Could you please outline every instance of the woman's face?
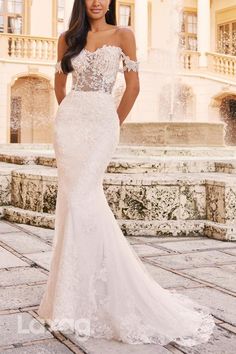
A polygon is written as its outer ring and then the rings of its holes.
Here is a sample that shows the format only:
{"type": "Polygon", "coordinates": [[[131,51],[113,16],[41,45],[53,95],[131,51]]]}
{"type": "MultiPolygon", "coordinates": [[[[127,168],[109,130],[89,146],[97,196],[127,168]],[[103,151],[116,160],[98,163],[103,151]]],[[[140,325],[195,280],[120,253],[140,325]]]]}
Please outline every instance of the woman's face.
{"type": "Polygon", "coordinates": [[[110,0],[85,0],[85,3],[87,16],[93,19],[98,19],[105,16],[105,15],[108,10],[110,2],[110,0]]]}

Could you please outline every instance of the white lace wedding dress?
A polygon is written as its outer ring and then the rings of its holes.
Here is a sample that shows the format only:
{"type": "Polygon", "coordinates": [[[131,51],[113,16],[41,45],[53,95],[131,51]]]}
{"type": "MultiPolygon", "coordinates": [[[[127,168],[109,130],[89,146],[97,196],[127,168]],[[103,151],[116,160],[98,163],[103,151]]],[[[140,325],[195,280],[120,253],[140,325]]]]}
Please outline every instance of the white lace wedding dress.
{"type": "MultiPolygon", "coordinates": [[[[56,208],[55,232],[50,270],[46,288],[38,312],[39,316],[54,329],[72,329],[80,338],[89,337],[112,339],[132,344],[153,343],[164,345],[172,341],[185,346],[191,346],[208,341],[215,325],[214,320],[208,308],[198,304],[186,296],[162,288],[151,276],[123,234],[106,200],[102,183],[105,170],[114,153],[119,141],[120,126],[112,91],[118,71],[133,70],[138,71],[138,61],[131,60],[118,46],[105,45],[94,52],[84,49],[73,59],[72,88],[59,105],[55,120],[54,143],[58,173],[58,190],[56,208]],[[123,58],[123,67],[119,66],[123,58]]],[[[61,72],[61,63],[57,62],[56,71],[61,72]]]]}

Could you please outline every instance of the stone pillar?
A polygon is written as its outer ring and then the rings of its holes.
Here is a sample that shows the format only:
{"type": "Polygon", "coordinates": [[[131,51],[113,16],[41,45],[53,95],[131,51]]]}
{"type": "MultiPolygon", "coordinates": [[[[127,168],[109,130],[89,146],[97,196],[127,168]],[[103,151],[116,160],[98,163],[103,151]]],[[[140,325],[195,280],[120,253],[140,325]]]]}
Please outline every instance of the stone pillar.
{"type": "Polygon", "coordinates": [[[73,6],[74,0],[66,0],[65,3],[65,30],[67,30],[69,26],[69,22],[73,6]]]}
{"type": "Polygon", "coordinates": [[[210,0],[198,0],[198,50],[201,54],[199,63],[200,67],[207,67],[207,57],[205,53],[209,51],[210,51],[210,0]]]}
{"type": "Polygon", "coordinates": [[[135,3],[135,35],[137,47],[137,54],[138,60],[143,61],[147,61],[148,57],[148,0],[136,0],[135,3]]]}

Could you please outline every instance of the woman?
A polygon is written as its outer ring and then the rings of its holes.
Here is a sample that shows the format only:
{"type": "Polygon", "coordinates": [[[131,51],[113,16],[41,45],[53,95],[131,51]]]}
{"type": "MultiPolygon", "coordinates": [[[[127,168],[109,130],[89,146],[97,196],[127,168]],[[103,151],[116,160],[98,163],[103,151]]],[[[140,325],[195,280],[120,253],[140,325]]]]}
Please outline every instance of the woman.
{"type": "Polygon", "coordinates": [[[104,172],[118,144],[120,127],[133,106],[139,91],[138,62],[136,56],[136,45],[134,35],[130,29],[117,27],[115,19],[115,0],[75,0],[68,31],[61,35],[58,42],[58,61],[56,65],[55,91],[59,106],[55,121],[54,147],[56,156],[58,172],[58,189],[52,261],[46,289],[39,308],[39,316],[54,328],[64,330],[70,327],[80,338],[96,337],[116,340],[131,344],[154,343],[164,345],[172,341],[182,345],[191,346],[208,341],[215,323],[207,308],[199,305],[185,296],[163,289],[151,276],[124,236],[105,198],[102,182],[104,172]],[[118,71],[125,72],[126,88],[117,110],[111,93],[118,71]],[[67,76],[72,71],[72,89],[67,96],[65,88],[67,76]],[[123,59],[123,68],[119,69],[120,59],[123,59]]]}

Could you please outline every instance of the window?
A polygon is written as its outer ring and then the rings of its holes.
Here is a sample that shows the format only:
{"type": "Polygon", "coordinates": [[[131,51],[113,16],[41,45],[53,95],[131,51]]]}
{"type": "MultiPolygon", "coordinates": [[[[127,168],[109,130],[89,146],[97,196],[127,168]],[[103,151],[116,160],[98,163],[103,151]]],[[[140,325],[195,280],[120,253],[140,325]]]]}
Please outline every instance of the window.
{"type": "Polygon", "coordinates": [[[0,32],[3,33],[3,32],[8,33],[22,34],[23,26],[23,20],[24,4],[24,0],[0,0],[0,32]]]}
{"type": "Polygon", "coordinates": [[[117,7],[118,21],[118,25],[122,26],[127,27],[129,26],[133,28],[134,26],[134,0],[122,0],[118,2],[117,7]]]}
{"type": "Polygon", "coordinates": [[[65,0],[57,0],[57,36],[58,36],[64,31],[65,27],[65,0]]]}
{"type": "Polygon", "coordinates": [[[182,17],[181,32],[180,39],[180,43],[183,49],[188,50],[197,51],[197,13],[193,12],[183,12],[182,17]]]}
{"type": "Polygon", "coordinates": [[[120,4],[119,9],[119,25],[122,26],[131,26],[131,5],[125,4],[120,4]]]}
{"type": "Polygon", "coordinates": [[[236,55],[236,21],[227,23],[218,26],[217,43],[217,51],[224,54],[235,55],[236,55]]]}

